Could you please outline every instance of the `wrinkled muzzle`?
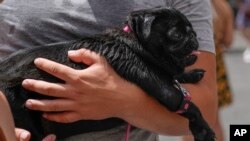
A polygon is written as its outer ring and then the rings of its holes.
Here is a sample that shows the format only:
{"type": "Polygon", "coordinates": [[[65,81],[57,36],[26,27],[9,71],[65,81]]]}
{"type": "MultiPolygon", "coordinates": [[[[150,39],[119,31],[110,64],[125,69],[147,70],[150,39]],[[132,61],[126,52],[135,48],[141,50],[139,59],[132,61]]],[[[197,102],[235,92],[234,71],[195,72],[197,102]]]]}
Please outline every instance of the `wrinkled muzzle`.
{"type": "Polygon", "coordinates": [[[171,48],[169,48],[169,50],[170,52],[176,54],[174,53],[178,53],[183,52],[180,54],[181,56],[181,54],[186,55],[192,51],[193,50],[197,50],[199,46],[198,43],[196,35],[196,33],[192,30],[190,31],[189,32],[180,43],[175,46],[171,48]]]}

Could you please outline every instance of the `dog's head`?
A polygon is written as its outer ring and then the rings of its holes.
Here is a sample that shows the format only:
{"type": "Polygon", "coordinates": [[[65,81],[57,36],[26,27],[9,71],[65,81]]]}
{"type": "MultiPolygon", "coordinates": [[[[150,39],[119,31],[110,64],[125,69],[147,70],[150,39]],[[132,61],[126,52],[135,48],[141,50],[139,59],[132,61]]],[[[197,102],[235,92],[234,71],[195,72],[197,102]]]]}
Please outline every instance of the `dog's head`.
{"type": "Polygon", "coordinates": [[[153,60],[157,61],[160,65],[166,69],[171,73],[180,73],[184,71],[184,67],[193,64],[197,58],[197,56],[191,53],[198,48],[198,43],[196,38],[196,34],[193,29],[191,24],[183,14],[176,10],[171,8],[154,8],[150,9],[135,11],[131,13],[128,19],[128,24],[130,28],[137,38],[145,51],[149,54],[153,60]]]}

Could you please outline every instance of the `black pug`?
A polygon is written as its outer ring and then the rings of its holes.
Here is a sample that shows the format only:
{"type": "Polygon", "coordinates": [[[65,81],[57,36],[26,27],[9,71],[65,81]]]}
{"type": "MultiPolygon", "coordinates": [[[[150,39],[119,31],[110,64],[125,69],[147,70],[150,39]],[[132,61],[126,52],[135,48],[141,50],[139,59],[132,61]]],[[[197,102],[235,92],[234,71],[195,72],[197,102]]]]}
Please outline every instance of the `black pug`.
{"type": "Polygon", "coordinates": [[[204,72],[202,69],[195,69],[189,72],[184,72],[185,67],[191,65],[196,61],[197,57],[193,52],[198,49],[198,44],[195,31],[193,29],[191,24],[184,15],[172,8],[153,8],[131,12],[128,19],[126,28],[130,28],[131,32],[121,29],[111,29],[102,34],[91,37],[87,37],[77,41],[66,43],[56,44],[29,49],[24,50],[14,53],[0,63],[0,85],[1,89],[5,94],[10,104],[14,117],[16,127],[27,129],[32,132],[32,141],[36,141],[40,140],[47,134],[52,133],[56,134],[59,139],[82,133],[104,130],[123,125],[124,121],[120,119],[112,118],[98,121],[86,120],[68,124],[64,124],[48,121],[41,117],[41,112],[29,110],[24,107],[24,104],[27,99],[37,99],[52,98],[33,93],[25,89],[21,86],[21,82],[27,78],[37,79],[59,83],[63,83],[63,81],[36,68],[33,62],[35,58],[40,57],[46,58],[67,65],[76,69],[83,69],[87,67],[83,64],[73,62],[67,58],[67,52],[70,50],[76,50],[81,48],[85,48],[95,52],[105,57],[109,63],[120,76],[129,81],[136,84],[153,97],[154,97],[167,108],[174,112],[178,111],[179,114],[189,119],[189,127],[195,138],[195,141],[214,141],[215,135],[203,118],[199,110],[188,98],[188,93],[180,86],[178,82],[195,83],[202,79],[204,72]]]}

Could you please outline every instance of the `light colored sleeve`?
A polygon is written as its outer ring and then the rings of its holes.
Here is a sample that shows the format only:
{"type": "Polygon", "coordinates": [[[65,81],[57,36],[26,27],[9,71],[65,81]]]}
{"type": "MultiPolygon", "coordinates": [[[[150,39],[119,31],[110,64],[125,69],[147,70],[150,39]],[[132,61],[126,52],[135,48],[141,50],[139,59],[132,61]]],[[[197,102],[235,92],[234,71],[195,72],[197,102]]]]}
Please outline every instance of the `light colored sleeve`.
{"type": "Polygon", "coordinates": [[[196,31],[199,44],[199,50],[206,51],[213,53],[215,53],[215,48],[213,36],[212,16],[211,8],[211,4],[210,0],[173,0],[171,6],[172,7],[178,10],[185,15],[186,15],[192,24],[195,31],[196,31]]]}

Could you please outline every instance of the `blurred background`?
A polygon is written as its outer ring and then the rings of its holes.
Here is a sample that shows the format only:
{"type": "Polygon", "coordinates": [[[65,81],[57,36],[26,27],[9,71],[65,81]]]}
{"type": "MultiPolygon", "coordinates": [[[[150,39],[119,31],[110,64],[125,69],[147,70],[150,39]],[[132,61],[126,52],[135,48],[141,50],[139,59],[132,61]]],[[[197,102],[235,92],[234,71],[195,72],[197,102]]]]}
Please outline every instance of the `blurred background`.
{"type": "MultiPolygon", "coordinates": [[[[223,74],[224,72],[227,78],[221,78],[228,82],[229,90],[222,90],[223,95],[221,96],[225,98],[220,99],[220,103],[219,116],[218,120],[220,121],[222,132],[223,137],[218,139],[218,141],[229,141],[229,128],[231,124],[250,124],[250,0],[212,0],[213,5],[215,41],[216,48],[217,54],[222,55],[222,60],[224,64],[217,64],[217,72],[222,73],[218,69],[219,68],[224,66],[223,74]],[[222,29],[225,28],[230,28],[230,14],[232,19],[232,34],[231,38],[225,36],[229,36],[230,32],[229,29],[222,29]],[[228,4],[230,10],[228,13],[228,10],[222,3],[228,4]],[[221,31],[217,31],[219,27],[221,31]],[[222,38],[226,38],[224,42],[222,38]],[[217,22],[220,21],[221,23],[217,22]]],[[[172,137],[160,136],[160,141],[180,141],[183,139],[180,137],[172,137]]],[[[218,87],[220,91],[225,88],[227,84],[225,84],[218,82],[218,87]]],[[[221,63],[221,59],[217,57],[217,61],[221,63]]],[[[218,78],[218,81],[221,81],[220,78],[218,78]]]]}

